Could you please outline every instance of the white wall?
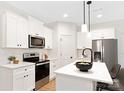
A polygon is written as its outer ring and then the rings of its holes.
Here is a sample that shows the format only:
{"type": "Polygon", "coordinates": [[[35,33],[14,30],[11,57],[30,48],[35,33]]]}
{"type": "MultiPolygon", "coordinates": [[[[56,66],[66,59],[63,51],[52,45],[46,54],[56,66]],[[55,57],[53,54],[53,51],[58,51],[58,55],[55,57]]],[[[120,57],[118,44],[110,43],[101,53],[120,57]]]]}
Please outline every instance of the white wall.
{"type": "Polygon", "coordinates": [[[76,44],[77,39],[76,35],[77,37],[77,33],[75,32],[77,32],[77,28],[76,24],[72,23],[66,23],[62,22],[64,23],[59,23],[58,28],[59,33],[58,34],[59,38],[58,39],[59,44],[58,42],[59,46],[57,47],[59,47],[59,51],[58,51],[59,53],[59,57],[60,61],[59,61],[61,66],[60,67],[64,66],[71,62],[75,61],[75,60],[77,56],[77,50],[76,52],[77,48],[76,50],[77,46],[77,42],[76,44]],[[74,42],[72,43],[76,46],[70,46],[70,48],[74,49],[72,50],[73,52],[72,51],[73,55],[72,53],[73,59],[71,60],[70,58],[68,61],[63,59],[62,58],[60,54],[64,52],[60,52],[62,51],[61,48],[61,44],[60,39],[62,35],[71,35],[73,37],[72,41],[69,42],[74,42]],[[63,62],[64,61],[66,62],[63,62]]]}
{"type": "Polygon", "coordinates": [[[58,31],[57,33],[58,29],[58,23],[57,22],[53,22],[55,23],[44,24],[51,29],[52,29],[53,33],[51,34],[53,35],[52,40],[53,38],[52,47],[53,47],[50,53],[51,53],[51,57],[54,58],[58,58],[57,51],[58,53],[58,31]]]}
{"type": "Polygon", "coordinates": [[[123,68],[124,66],[124,20],[117,20],[119,21],[105,22],[107,23],[96,24],[92,25],[92,30],[99,29],[108,28],[112,27],[115,28],[116,38],[117,36],[118,42],[118,63],[122,65],[123,68]]]}
{"type": "Polygon", "coordinates": [[[73,35],[74,39],[72,42],[75,42],[75,55],[77,53],[76,50],[76,39],[77,25],[73,23],[65,22],[53,22],[55,23],[50,23],[46,25],[51,28],[53,31],[53,50],[51,52],[53,53],[51,53],[53,57],[53,58],[57,58],[58,60],[59,67],[61,67],[61,62],[59,61],[62,61],[58,59],[60,59],[60,45],[59,47],[60,43],[59,45],[61,35],[73,35]]]}
{"type": "MultiPolygon", "coordinates": [[[[57,54],[59,50],[58,47],[59,47],[58,43],[59,45],[59,41],[60,35],[67,35],[71,33],[72,34],[74,34],[75,32],[75,38],[74,36],[75,40],[76,43],[76,40],[76,34],[77,28],[76,24],[67,22],[55,22],[51,23],[45,25],[47,26],[53,30],[53,50],[52,48],[53,57],[58,57],[58,54],[57,54]]],[[[75,43],[75,48],[76,46],[76,45],[75,43]]]]}

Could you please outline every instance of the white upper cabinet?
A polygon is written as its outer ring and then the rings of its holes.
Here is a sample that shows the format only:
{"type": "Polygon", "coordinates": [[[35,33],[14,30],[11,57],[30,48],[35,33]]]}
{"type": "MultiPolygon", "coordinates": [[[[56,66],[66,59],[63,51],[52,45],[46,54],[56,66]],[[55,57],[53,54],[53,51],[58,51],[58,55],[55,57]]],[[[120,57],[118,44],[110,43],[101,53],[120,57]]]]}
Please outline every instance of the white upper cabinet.
{"type": "Polygon", "coordinates": [[[2,23],[1,21],[2,25],[1,25],[3,29],[2,28],[2,32],[4,36],[2,36],[4,41],[1,41],[5,44],[2,46],[7,47],[17,47],[17,42],[16,44],[17,39],[16,41],[17,35],[16,37],[17,27],[16,29],[17,25],[17,16],[15,14],[8,12],[7,12],[3,14],[1,20],[2,18],[2,23]]]}
{"type": "Polygon", "coordinates": [[[28,34],[42,36],[40,37],[45,37],[45,49],[52,49],[52,30],[43,25],[43,22],[40,21],[30,16],[29,17],[29,30],[28,34]]]}
{"type": "Polygon", "coordinates": [[[26,17],[19,15],[13,12],[7,11],[3,11],[1,12],[0,13],[0,41],[2,43],[0,43],[3,48],[28,48],[28,35],[37,35],[43,37],[45,37],[45,48],[48,49],[52,49],[52,30],[48,28],[43,25],[43,22],[40,21],[30,16],[26,18],[26,17]]]}
{"type": "Polygon", "coordinates": [[[16,14],[12,12],[7,11],[3,11],[5,12],[1,13],[0,20],[1,18],[0,24],[1,22],[1,28],[0,26],[1,31],[0,34],[1,32],[1,37],[2,47],[11,48],[28,48],[28,40],[27,42],[28,38],[27,32],[28,30],[28,22],[26,18],[23,18],[23,17],[16,14]]]}
{"type": "Polygon", "coordinates": [[[102,29],[99,29],[91,31],[92,33],[92,37],[93,41],[95,39],[115,39],[116,38],[115,33],[115,29],[113,28],[106,28],[102,29]]]}
{"type": "Polygon", "coordinates": [[[91,38],[87,32],[77,32],[77,49],[90,48],[92,47],[92,42],[91,38]]]}
{"type": "Polygon", "coordinates": [[[52,49],[52,30],[44,26],[43,35],[45,38],[45,49],[52,49]]]}
{"type": "Polygon", "coordinates": [[[28,21],[24,18],[20,16],[18,16],[17,27],[17,36],[16,34],[17,38],[17,44],[20,44],[20,46],[18,47],[23,48],[28,48],[28,21]]]}
{"type": "Polygon", "coordinates": [[[40,21],[30,16],[29,17],[29,34],[34,35],[36,35],[41,36],[43,31],[43,22],[40,21]]]}

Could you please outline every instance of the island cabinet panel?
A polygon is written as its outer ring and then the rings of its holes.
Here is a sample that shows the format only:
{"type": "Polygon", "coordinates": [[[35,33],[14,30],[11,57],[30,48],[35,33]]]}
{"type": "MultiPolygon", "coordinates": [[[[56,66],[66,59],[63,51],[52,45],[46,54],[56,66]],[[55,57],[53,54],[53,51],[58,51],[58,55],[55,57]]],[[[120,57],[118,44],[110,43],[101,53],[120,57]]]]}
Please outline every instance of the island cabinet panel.
{"type": "Polygon", "coordinates": [[[56,90],[59,91],[83,91],[81,90],[86,91],[91,91],[95,90],[94,84],[95,86],[95,84],[96,83],[91,80],[78,78],[76,77],[72,77],[64,75],[56,75],[56,83],[57,81],[56,86],[56,90]],[[67,82],[69,83],[64,83],[67,82]]]}

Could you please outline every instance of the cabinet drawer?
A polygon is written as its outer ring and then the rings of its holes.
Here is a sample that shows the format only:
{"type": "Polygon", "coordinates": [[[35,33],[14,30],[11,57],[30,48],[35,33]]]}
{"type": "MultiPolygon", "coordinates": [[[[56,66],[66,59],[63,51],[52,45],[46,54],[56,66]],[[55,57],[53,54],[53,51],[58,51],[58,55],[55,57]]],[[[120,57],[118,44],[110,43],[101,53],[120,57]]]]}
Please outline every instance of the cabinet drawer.
{"type": "Polygon", "coordinates": [[[35,65],[30,65],[32,66],[27,66],[19,68],[14,70],[14,74],[17,74],[27,72],[31,70],[35,70],[35,65]]]}

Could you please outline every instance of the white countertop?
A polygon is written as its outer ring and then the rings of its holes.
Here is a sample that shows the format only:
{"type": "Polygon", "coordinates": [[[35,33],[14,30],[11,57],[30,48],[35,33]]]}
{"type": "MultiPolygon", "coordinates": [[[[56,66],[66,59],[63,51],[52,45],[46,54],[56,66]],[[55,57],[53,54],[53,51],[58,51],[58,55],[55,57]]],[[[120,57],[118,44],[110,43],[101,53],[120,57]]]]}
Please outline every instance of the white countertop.
{"type": "Polygon", "coordinates": [[[59,58],[49,58],[49,60],[57,60],[59,58]]]}
{"type": "Polygon", "coordinates": [[[4,67],[10,69],[14,69],[26,66],[35,65],[35,63],[23,62],[18,63],[20,64],[6,64],[0,65],[0,67],[4,67]]]}
{"type": "Polygon", "coordinates": [[[72,63],[59,69],[54,72],[57,74],[66,75],[75,77],[89,79],[94,81],[108,83],[109,84],[113,84],[113,82],[108,70],[105,63],[97,62],[93,62],[93,65],[91,69],[87,72],[83,72],[79,71],[79,69],[74,65],[75,63],[76,62],[72,63]]]}

